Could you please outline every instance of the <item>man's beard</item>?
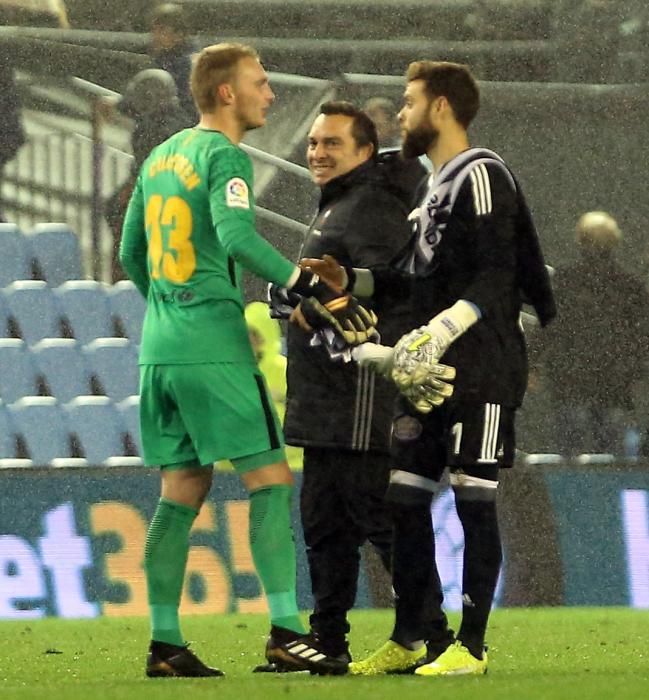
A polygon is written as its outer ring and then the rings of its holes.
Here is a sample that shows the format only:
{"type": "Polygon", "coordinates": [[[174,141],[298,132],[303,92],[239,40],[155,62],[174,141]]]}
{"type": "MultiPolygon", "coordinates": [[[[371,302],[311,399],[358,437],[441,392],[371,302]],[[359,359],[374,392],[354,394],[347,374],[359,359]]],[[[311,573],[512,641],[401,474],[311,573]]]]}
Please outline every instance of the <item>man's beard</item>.
{"type": "Polygon", "coordinates": [[[405,135],[402,145],[402,155],[404,159],[408,159],[418,157],[427,153],[432,146],[436,143],[439,137],[439,131],[427,123],[423,122],[405,135]]]}

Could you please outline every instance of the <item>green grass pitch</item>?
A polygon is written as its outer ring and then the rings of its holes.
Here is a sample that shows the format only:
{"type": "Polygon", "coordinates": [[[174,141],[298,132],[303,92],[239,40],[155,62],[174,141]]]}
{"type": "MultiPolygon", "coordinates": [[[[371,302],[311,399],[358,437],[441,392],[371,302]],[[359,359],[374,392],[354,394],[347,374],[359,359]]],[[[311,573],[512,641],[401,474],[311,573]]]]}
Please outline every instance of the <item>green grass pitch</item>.
{"type": "MultiPolygon", "coordinates": [[[[489,673],[483,677],[434,679],[411,676],[357,677],[317,677],[306,674],[251,674],[251,668],[261,661],[268,623],[264,615],[199,616],[186,618],[182,628],[200,657],[226,671],[226,678],[206,679],[145,679],[143,669],[148,636],[147,620],[139,618],[103,618],[88,621],[46,620],[0,622],[0,697],[9,700],[45,699],[98,700],[111,697],[120,700],[181,700],[186,697],[192,700],[272,700],[291,697],[307,700],[389,700],[394,699],[425,700],[616,700],[649,698],[649,611],[614,608],[581,609],[557,608],[497,610],[493,613],[489,630],[490,662],[489,673]]],[[[392,611],[355,611],[352,615],[352,652],[358,659],[384,641],[392,623],[392,611]]]]}

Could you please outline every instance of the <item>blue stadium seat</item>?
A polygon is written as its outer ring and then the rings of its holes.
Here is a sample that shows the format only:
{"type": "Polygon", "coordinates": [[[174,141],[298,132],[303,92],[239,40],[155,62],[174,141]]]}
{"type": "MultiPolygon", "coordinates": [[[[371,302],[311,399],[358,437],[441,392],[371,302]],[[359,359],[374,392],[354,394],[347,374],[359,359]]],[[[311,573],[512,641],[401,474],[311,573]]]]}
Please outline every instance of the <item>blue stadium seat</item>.
{"type": "Polygon", "coordinates": [[[28,280],[32,278],[31,259],[31,252],[29,241],[15,224],[5,223],[0,223],[0,249],[2,253],[0,257],[0,287],[4,287],[17,280],[28,280]]]}
{"type": "Polygon", "coordinates": [[[38,277],[47,281],[50,286],[55,287],[69,280],[78,280],[83,278],[80,247],[78,237],[65,223],[43,223],[37,225],[26,235],[31,243],[31,249],[36,265],[38,277]]]}
{"type": "Polygon", "coordinates": [[[55,289],[55,293],[60,304],[64,318],[69,322],[73,335],[83,346],[98,337],[106,337],[114,335],[110,307],[106,290],[107,285],[91,280],[67,281],[55,289]]]}
{"type": "Polygon", "coordinates": [[[133,395],[125,399],[117,404],[117,408],[123,420],[124,425],[128,434],[132,440],[139,456],[143,456],[141,441],[139,417],[139,407],[140,399],[139,395],[133,395]]]}
{"type": "Polygon", "coordinates": [[[139,371],[137,363],[137,352],[129,340],[125,338],[97,338],[83,348],[84,353],[90,373],[98,380],[106,395],[115,401],[119,401],[138,392],[139,388],[139,371]]]}
{"type": "Polygon", "coordinates": [[[122,420],[111,400],[106,396],[78,396],[64,406],[71,432],[75,434],[79,440],[88,463],[92,465],[100,465],[111,457],[124,455],[124,429],[122,420]]]}
{"type": "Polygon", "coordinates": [[[0,290],[0,337],[4,338],[10,336],[8,323],[9,319],[9,312],[6,305],[4,294],[0,290]]]}
{"type": "Polygon", "coordinates": [[[71,448],[66,417],[62,409],[54,397],[35,397],[24,397],[9,405],[9,409],[13,425],[17,433],[23,438],[30,457],[35,465],[40,466],[48,465],[57,458],[71,457],[71,448]]]}
{"type": "Polygon", "coordinates": [[[0,459],[12,459],[15,455],[15,441],[13,428],[9,414],[5,404],[0,400],[0,459]]]}
{"type": "Polygon", "coordinates": [[[146,302],[133,283],[128,280],[123,280],[114,284],[109,291],[109,298],[112,311],[126,337],[136,344],[140,344],[144,316],[146,308],[146,302]]]}
{"type": "Polygon", "coordinates": [[[8,338],[0,338],[0,396],[5,403],[10,403],[24,396],[37,394],[37,381],[35,369],[28,349],[23,340],[8,338]]]}
{"type": "Polygon", "coordinates": [[[50,394],[62,402],[68,401],[79,395],[85,395],[90,393],[90,377],[86,367],[84,356],[81,352],[78,342],[74,339],[48,338],[41,341],[31,348],[31,352],[37,372],[41,375],[48,387],[50,394]]]}
{"type": "Polygon", "coordinates": [[[27,344],[31,345],[46,337],[60,337],[60,315],[53,292],[44,281],[29,280],[13,282],[3,290],[8,312],[18,325],[21,336],[27,344]]]}

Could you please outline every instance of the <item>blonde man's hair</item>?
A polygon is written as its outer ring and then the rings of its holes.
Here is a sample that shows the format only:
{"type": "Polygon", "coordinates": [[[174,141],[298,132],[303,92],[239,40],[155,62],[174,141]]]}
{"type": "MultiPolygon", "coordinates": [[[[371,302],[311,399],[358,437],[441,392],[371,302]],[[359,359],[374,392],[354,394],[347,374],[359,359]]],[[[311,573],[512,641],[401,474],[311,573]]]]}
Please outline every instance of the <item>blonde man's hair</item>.
{"type": "Polygon", "coordinates": [[[253,58],[259,60],[259,55],[255,49],[247,45],[236,43],[221,43],[206,47],[194,56],[190,79],[190,87],[193,98],[199,112],[204,113],[213,113],[218,105],[216,90],[220,85],[232,81],[236,73],[238,63],[245,58],[253,58]]]}
{"type": "Polygon", "coordinates": [[[622,234],[616,220],[609,213],[602,211],[591,211],[582,215],[579,219],[576,226],[576,238],[579,245],[592,249],[605,251],[614,249],[622,240],[622,234]]]}

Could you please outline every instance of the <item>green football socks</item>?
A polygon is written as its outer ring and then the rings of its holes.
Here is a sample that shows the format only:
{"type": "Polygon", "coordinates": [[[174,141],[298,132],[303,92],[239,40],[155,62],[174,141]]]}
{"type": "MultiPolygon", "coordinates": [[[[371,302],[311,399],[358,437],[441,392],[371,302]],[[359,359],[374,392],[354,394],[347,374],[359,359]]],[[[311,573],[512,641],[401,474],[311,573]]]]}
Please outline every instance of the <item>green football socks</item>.
{"type": "Polygon", "coordinates": [[[189,547],[189,532],[199,511],[167,499],[161,498],[149,527],[146,540],[144,565],[147,582],[152,631],[152,640],[180,646],[185,643],[180,630],[178,610],[182,591],[189,547]]]}
{"type": "Polygon", "coordinates": [[[256,569],[266,594],[270,611],[271,624],[303,634],[305,630],[299,617],[296,599],[296,568],[295,549],[290,510],[292,487],[288,485],[273,485],[250,492],[250,512],[249,533],[251,550],[256,569]]]}

